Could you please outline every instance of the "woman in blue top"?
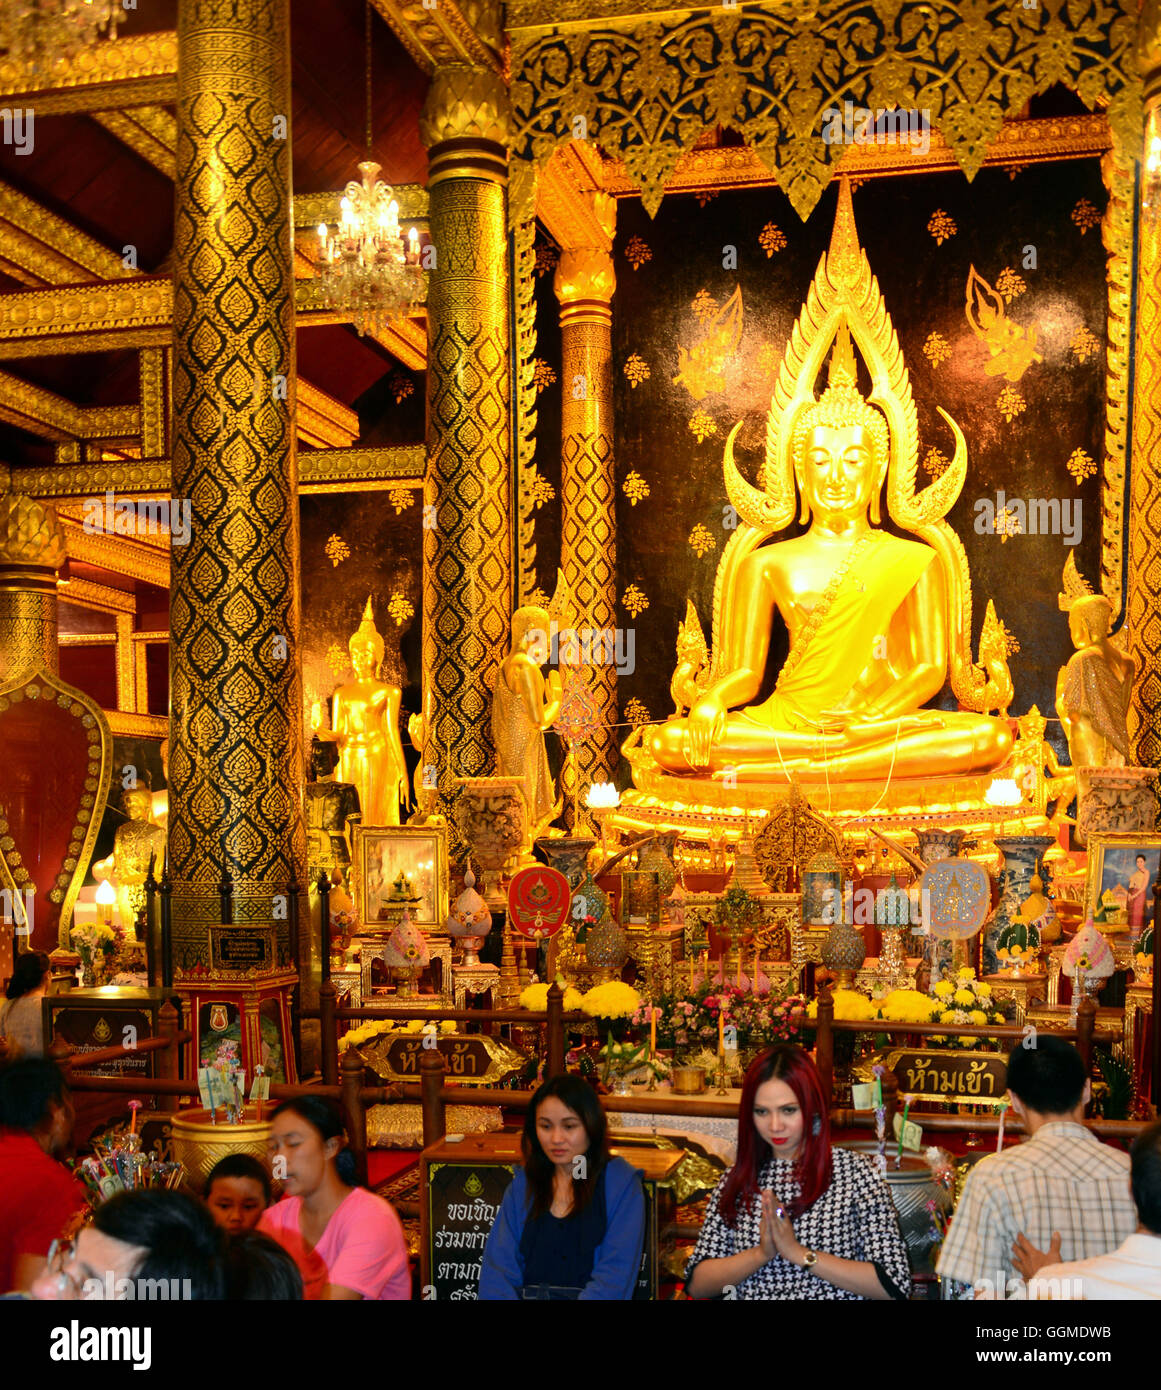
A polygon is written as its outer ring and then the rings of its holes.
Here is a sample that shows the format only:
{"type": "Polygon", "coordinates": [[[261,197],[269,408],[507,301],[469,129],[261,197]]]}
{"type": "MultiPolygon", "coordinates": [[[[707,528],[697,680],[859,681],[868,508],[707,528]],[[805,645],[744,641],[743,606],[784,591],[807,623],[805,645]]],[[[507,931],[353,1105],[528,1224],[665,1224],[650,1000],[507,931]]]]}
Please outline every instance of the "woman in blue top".
{"type": "Polygon", "coordinates": [[[522,1140],[523,1164],[508,1189],[484,1251],[478,1296],[482,1300],[631,1300],[641,1264],[646,1211],[639,1173],[623,1159],[609,1156],[606,1117],[592,1088],[580,1078],[566,1075],[553,1078],[537,1089],[527,1112],[522,1140]]]}

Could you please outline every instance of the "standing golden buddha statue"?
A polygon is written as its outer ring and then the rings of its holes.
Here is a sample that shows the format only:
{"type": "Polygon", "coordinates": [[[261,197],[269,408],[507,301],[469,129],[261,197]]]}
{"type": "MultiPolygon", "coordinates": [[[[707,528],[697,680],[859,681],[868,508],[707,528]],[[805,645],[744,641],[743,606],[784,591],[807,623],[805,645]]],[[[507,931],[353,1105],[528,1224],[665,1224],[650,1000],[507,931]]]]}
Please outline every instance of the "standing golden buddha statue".
{"type": "Polygon", "coordinates": [[[524,778],[532,838],[542,835],[561,807],[554,797],[554,784],[549,768],[544,735],[559,713],[562,696],[562,684],[559,670],[551,669],[546,680],[539,667],[549,652],[550,613],[534,605],[519,608],[512,616],[512,648],[498,670],[492,704],[492,729],[499,776],[524,778]]]}
{"type": "MultiPolygon", "coordinates": [[[[409,804],[405,761],[399,727],[401,689],[379,679],[377,673],[384,656],[384,642],[374,623],[370,596],[360,625],[348,642],[354,679],[339,686],[333,694],[333,728],[315,727],[318,738],[336,743],[339,750],[338,781],[353,784],[357,790],[364,826],[391,826],[400,825],[400,803],[409,804]]],[[[320,723],[317,709],[312,723],[320,723]]]]}
{"type": "Polygon", "coordinates": [[[955,441],[954,458],[941,477],[917,492],[918,428],[908,374],[880,292],[857,240],[849,184],[843,179],[829,252],[823,257],[780,368],[767,428],[765,461],[756,487],[741,477],[732,454],[740,423],[729,434],[723,462],[726,490],[740,522],[722,557],[715,587],[712,654],[685,687],[693,698],[689,714],[655,727],[642,747],[626,748],[638,789],[675,800],[713,801],[713,784],[726,791],[745,783],[784,788],[792,781],[884,788],[912,780],[912,790],[936,778],[960,779],[964,796],[980,794],[976,779],[1006,763],[1013,745],[1008,723],[984,714],[988,674],[971,660],[971,583],[962,544],[944,519],[966,480],[967,454],[962,432],[942,409],[955,441]],[[789,634],[789,651],[768,699],[755,703],[763,685],[774,624],[780,617],[789,634]],[[960,709],[924,709],[949,679],[960,709]],[[892,521],[916,539],[895,536],[880,527],[883,484],[892,521]],[[797,516],[810,527],[801,536],[765,544],[797,516]],[[858,390],[857,345],[873,386],[868,400],[858,390]],[[831,343],[828,384],[820,399],[814,387],[831,343]]]}
{"type": "Polygon", "coordinates": [[[1073,767],[1122,767],[1127,763],[1130,749],[1127,721],[1136,664],[1109,635],[1113,608],[1106,596],[1094,593],[1077,570],[1074,554],[1070,553],[1063,572],[1064,591],[1058,598],[1060,609],[1068,613],[1070,635],[1075,651],[1058,675],[1056,706],[1067,739],[1073,767]]]}
{"type": "Polygon", "coordinates": [[[119,920],[123,932],[131,941],[138,914],[146,905],[145,883],[148,873],[151,854],[155,857],[155,874],[160,877],[165,854],[166,830],[153,821],[153,794],[149,786],[142,783],[124,790],[120,800],[126,821],[115,830],[113,853],[92,866],[93,877],[99,882],[112,878],[115,888],[119,920]]]}

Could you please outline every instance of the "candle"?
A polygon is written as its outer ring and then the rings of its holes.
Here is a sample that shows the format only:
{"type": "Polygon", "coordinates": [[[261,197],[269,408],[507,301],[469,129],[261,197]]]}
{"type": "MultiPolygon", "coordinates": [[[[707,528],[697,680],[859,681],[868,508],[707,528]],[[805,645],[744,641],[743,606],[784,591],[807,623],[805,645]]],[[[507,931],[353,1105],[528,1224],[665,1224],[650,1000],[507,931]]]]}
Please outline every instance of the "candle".
{"type": "Polygon", "coordinates": [[[739,947],[739,952],[737,968],[736,982],[739,988],[741,987],[742,981],[743,952],[741,947],[739,947]]]}
{"type": "Polygon", "coordinates": [[[131,1114],[130,1135],[135,1134],[136,1120],[138,1111],[141,1107],[141,1102],[136,1100],[129,1101],[129,1109],[131,1114]]]}
{"type": "Polygon", "coordinates": [[[718,1028],[718,1048],[719,1056],[724,1056],[724,1013],[719,1009],[718,1028]]]}
{"type": "Polygon", "coordinates": [[[656,1051],[656,1032],[657,1010],[651,1007],[650,1014],[650,1060],[654,1058],[656,1051]]]}

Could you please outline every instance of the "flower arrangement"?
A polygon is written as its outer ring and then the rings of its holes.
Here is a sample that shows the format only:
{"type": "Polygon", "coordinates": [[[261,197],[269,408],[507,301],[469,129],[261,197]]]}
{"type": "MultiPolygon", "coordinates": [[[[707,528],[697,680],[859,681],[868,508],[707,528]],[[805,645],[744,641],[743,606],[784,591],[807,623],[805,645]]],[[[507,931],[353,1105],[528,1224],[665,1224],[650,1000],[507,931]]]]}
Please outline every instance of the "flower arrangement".
{"type": "MultiPolygon", "coordinates": [[[[766,1046],[795,1038],[802,1007],[802,998],[747,992],[733,986],[705,981],[688,995],[662,995],[655,1003],[657,1043],[660,1048],[671,1049],[686,1059],[701,1047],[716,1051],[720,1014],[725,1028],[731,1028],[738,1049],[766,1046]]],[[[634,1028],[648,1032],[650,1005],[642,1005],[630,1018],[634,1028]]]]}
{"type": "MultiPolygon", "coordinates": [[[[531,1012],[545,1012],[547,1007],[547,997],[550,986],[546,983],[537,983],[526,987],[519,996],[518,1002],[520,1007],[531,1012]]],[[[563,1009],[566,1013],[582,1009],[582,997],[579,991],[571,986],[564,987],[563,1009]]]]}
{"type": "Polygon", "coordinates": [[[441,1033],[453,1033],[457,1026],[455,1020],[442,1020],[438,1024],[420,1019],[414,1019],[406,1022],[369,1020],[349,1031],[339,1039],[339,1052],[344,1051],[350,1047],[357,1047],[385,1034],[410,1035],[423,1033],[429,1028],[437,1029],[441,1033]]]}
{"type": "Polygon", "coordinates": [[[1133,959],[1135,971],[1138,975],[1151,975],[1154,967],[1154,958],[1152,954],[1146,954],[1142,952],[1138,952],[1133,959]]]}
{"type": "Polygon", "coordinates": [[[924,1024],[932,1021],[935,1008],[931,996],[913,989],[898,989],[889,993],[879,1001],[878,1016],[887,1021],[924,1024]]]}
{"type": "MultiPolygon", "coordinates": [[[[869,1021],[878,1016],[876,1005],[867,997],[855,990],[843,989],[835,989],[832,996],[834,1005],[834,1019],[844,1021],[869,1021]]],[[[807,1017],[812,1018],[817,1017],[818,1006],[816,1000],[812,1000],[807,1007],[807,1017]]]]}
{"type": "Polygon", "coordinates": [[[727,889],[714,905],[713,919],[720,932],[733,942],[760,919],[761,907],[757,900],[743,887],[736,885],[727,889]]]}
{"type": "Polygon", "coordinates": [[[594,1019],[630,1019],[641,1006],[641,997],[636,990],[620,981],[613,981],[591,987],[580,999],[580,1009],[594,1019]]]}
{"type": "MultiPolygon", "coordinates": [[[[984,1026],[988,1023],[1005,1023],[1013,1004],[1000,1005],[993,999],[991,986],[976,979],[974,968],[962,967],[954,978],[938,980],[932,987],[931,996],[936,1007],[930,1021],[951,1024],[984,1026]]],[[[965,1048],[975,1047],[982,1041],[976,1037],[960,1036],[956,1043],[965,1048]]],[[[926,1041],[933,1045],[947,1045],[948,1039],[942,1036],[931,1036],[926,1041]]]]}
{"type": "Polygon", "coordinates": [[[116,934],[111,926],[98,922],[72,926],[70,940],[80,956],[86,977],[103,973],[105,965],[117,948],[118,942],[116,934]]]}

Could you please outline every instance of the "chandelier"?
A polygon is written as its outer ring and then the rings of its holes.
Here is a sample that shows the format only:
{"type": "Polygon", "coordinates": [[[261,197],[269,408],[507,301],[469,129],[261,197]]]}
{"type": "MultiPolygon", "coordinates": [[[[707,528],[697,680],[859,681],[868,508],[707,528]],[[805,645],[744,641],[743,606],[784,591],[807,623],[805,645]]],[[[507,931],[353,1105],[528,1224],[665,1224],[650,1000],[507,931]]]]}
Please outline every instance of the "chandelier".
{"type": "Polygon", "coordinates": [[[9,60],[37,69],[73,58],[84,49],[95,44],[101,31],[108,29],[110,38],[115,37],[117,25],[124,14],[120,0],[0,0],[0,52],[4,52],[9,60]]]}
{"type": "Polygon", "coordinates": [[[319,272],[327,305],[351,315],[360,335],[382,333],[392,321],[407,317],[422,296],[422,277],[417,229],[411,228],[405,245],[398,218],[398,205],[389,186],[378,179],[380,165],[368,159],[357,166],[363,182],[349,181],[340,203],[341,221],[333,233],[324,223],[318,226],[320,245],[319,272]]]}

